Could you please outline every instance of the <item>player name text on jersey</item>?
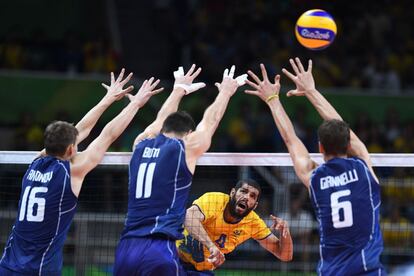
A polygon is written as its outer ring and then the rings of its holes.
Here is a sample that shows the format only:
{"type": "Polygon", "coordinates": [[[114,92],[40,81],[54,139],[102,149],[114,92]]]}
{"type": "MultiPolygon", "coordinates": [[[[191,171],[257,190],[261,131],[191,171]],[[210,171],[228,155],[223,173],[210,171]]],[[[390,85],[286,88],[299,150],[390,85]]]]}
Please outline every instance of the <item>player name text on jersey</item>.
{"type": "Polygon", "coordinates": [[[321,190],[322,190],[333,187],[343,186],[350,183],[357,181],[358,181],[358,177],[357,173],[355,169],[354,169],[343,173],[338,176],[327,176],[320,179],[320,186],[321,190]]]}
{"type": "Polygon", "coordinates": [[[27,177],[27,180],[31,181],[35,181],[43,183],[47,183],[48,182],[52,179],[53,173],[53,171],[42,173],[39,171],[31,169],[27,177]]]}
{"type": "Polygon", "coordinates": [[[159,154],[160,150],[159,148],[155,148],[145,147],[143,153],[142,157],[145,158],[157,158],[159,154]]]}

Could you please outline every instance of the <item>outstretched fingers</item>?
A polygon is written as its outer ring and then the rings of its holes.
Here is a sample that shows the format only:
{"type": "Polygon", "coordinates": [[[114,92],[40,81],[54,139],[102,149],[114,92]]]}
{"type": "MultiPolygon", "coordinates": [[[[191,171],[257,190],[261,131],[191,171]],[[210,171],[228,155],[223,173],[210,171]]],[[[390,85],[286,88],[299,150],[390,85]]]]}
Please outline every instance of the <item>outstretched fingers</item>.
{"type": "Polygon", "coordinates": [[[260,96],[260,92],[259,92],[256,90],[245,90],[244,92],[247,94],[258,96],[260,96]]]}
{"type": "Polygon", "coordinates": [[[235,70],[235,65],[232,65],[228,76],[231,78],[235,77],[234,76],[235,70]]]}
{"type": "Polygon", "coordinates": [[[195,63],[194,65],[193,63],[191,67],[189,70],[186,75],[187,76],[191,76],[193,73],[196,67],[195,63]]]}
{"type": "Polygon", "coordinates": [[[285,75],[293,81],[295,82],[296,78],[296,76],[289,72],[287,69],[283,68],[282,71],[285,75]]]}
{"type": "Polygon", "coordinates": [[[121,82],[121,81],[123,78],[125,71],[125,70],[123,67],[116,81],[117,82],[121,82]]]}
{"type": "Polygon", "coordinates": [[[155,89],[156,86],[160,83],[160,79],[158,79],[153,83],[151,84],[149,89],[151,90],[155,89]]]}
{"type": "Polygon", "coordinates": [[[298,68],[299,68],[300,73],[304,73],[305,71],[303,66],[299,58],[297,57],[296,56],[295,61],[296,63],[298,68]]]}
{"type": "Polygon", "coordinates": [[[246,83],[252,87],[253,88],[257,90],[261,89],[260,88],[260,86],[258,84],[251,81],[247,79],[246,82],[246,83]]]}
{"type": "Polygon", "coordinates": [[[223,74],[223,79],[229,76],[229,70],[226,68],[223,74]]]}
{"type": "Polygon", "coordinates": [[[150,92],[152,96],[153,95],[157,94],[164,90],[164,89],[162,86],[161,88],[154,90],[153,90],[150,92]]]}
{"type": "Polygon", "coordinates": [[[202,69],[200,66],[191,76],[192,79],[194,79],[201,73],[202,69]]]}
{"type": "Polygon", "coordinates": [[[122,85],[122,86],[129,82],[133,75],[133,73],[130,73],[124,80],[119,83],[122,85]]]}
{"type": "Polygon", "coordinates": [[[255,73],[250,70],[248,70],[249,77],[250,75],[258,85],[261,81],[259,78],[255,73]]]}
{"type": "Polygon", "coordinates": [[[294,60],[293,59],[289,59],[289,61],[293,70],[294,71],[297,76],[300,72],[294,60]]]}
{"type": "Polygon", "coordinates": [[[311,74],[312,70],[312,65],[313,67],[312,61],[310,58],[308,62],[308,67],[307,72],[310,72],[311,74]]]}
{"type": "Polygon", "coordinates": [[[276,75],[274,81],[275,79],[275,84],[279,84],[280,82],[280,75],[278,74],[276,75]]]}
{"type": "Polygon", "coordinates": [[[261,63],[260,66],[263,78],[263,82],[264,81],[268,80],[268,77],[267,72],[265,68],[264,64],[261,63]]]}

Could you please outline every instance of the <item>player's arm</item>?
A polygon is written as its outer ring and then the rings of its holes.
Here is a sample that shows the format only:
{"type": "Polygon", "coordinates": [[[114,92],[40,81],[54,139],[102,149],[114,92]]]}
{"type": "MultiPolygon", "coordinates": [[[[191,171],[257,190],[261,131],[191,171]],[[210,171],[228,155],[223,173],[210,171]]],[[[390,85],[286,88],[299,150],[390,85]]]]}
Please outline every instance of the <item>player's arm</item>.
{"type": "Polygon", "coordinates": [[[260,64],[263,77],[263,82],[252,71],[248,71],[249,75],[253,78],[254,82],[248,80],[246,81],[254,90],[246,90],[245,92],[259,97],[266,102],[271,111],[273,118],[293,161],[295,171],[297,175],[305,185],[308,188],[310,184],[310,178],[312,171],[316,168],[316,164],[310,157],[309,153],[303,143],[297,136],[291,121],[287,115],[279,99],[280,81],[280,76],[276,75],[274,84],[269,81],[266,70],[263,64],[260,64]]]}
{"type": "Polygon", "coordinates": [[[231,97],[236,93],[238,86],[244,85],[247,75],[245,74],[233,79],[235,70],[235,66],[233,65],[230,70],[225,69],[223,76],[222,82],[214,84],[218,87],[219,92],[215,100],[206,110],[201,121],[197,126],[196,130],[188,135],[185,139],[186,150],[189,152],[187,162],[191,171],[194,171],[196,159],[208,150],[211,144],[212,137],[214,134],[226,110],[231,97]]]}
{"type": "Polygon", "coordinates": [[[205,83],[200,82],[196,83],[193,83],[194,79],[199,75],[201,71],[200,67],[196,70],[196,66],[194,63],[186,74],[184,74],[183,67],[179,67],[177,71],[174,72],[175,81],[173,90],[169,96],[160,109],[154,122],[147,127],[144,131],[137,136],[135,140],[133,146],[133,150],[140,141],[149,137],[156,136],[160,131],[162,127],[164,120],[172,113],[177,111],[180,102],[183,96],[187,95],[200,89],[201,88],[205,87],[205,83]]]}
{"type": "MultiPolygon", "coordinates": [[[[155,81],[152,77],[150,80],[145,80],[138,92],[134,96],[129,94],[127,95],[130,100],[130,102],[115,118],[106,125],[99,136],[88,146],[86,150],[78,154],[73,158],[71,167],[72,185],[72,190],[77,197],[80,192],[83,180],[87,173],[89,172],[100,163],[103,158],[105,153],[109,147],[120,135],[124,131],[140,108],[148,101],[151,96],[161,91],[163,89],[155,89],[159,82],[159,80],[155,81]]],[[[115,86],[120,85],[118,81],[110,86],[115,86]]]]}
{"type": "Polygon", "coordinates": [[[111,83],[109,86],[103,83],[102,85],[107,91],[106,95],[102,98],[100,102],[89,111],[76,125],[76,127],[79,133],[77,139],[78,144],[84,140],[90,133],[92,129],[96,124],[98,120],[106,109],[114,102],[122,99],[125,95],[133,90],[133,85],[125,89],[121,89],[125,84],[129,82],[133,74],[131,73],[123,80],[122,80],[126,69],[122,69],[120,74],[116,80],[114,75],[115,74],[111,73],[111,83]]]}
{"type": "Polygon", "coordinates": [[[273,233],[264,239],[258,241],[260,245],[282,261],[291,261],[293,257],[293,243],[287,222],[281,219],[271,215],[273,221],[273,225],[271,227],[272,230],[280,231],[280,238],[277,238],[273,233]]]}
{"type": "MultiPolygon", "coordinates": [[[[78,135],[76,141],[77,144],[81,143],[84,139],[88,137],[91,131],[103,113],[112,103],[121,99],[128,93],[132,91],[134,87],[130,86],[123,90],[124,85],[129,82],[133,74],[134,73],[130,73],[123,81],[122,79],[126,70],[123,68],[120,74],[116,80],[113,72],[111,72],[111,82],[110,87],[102,82],[102,85],[107,91],[106,95],[102,98],[100,102],[91,109],[75,126],[78,131],[78,135]],[[115,82],[118,86],[114,87],[115,82]]],[[[46,150],[44,149],[39,153],[38,157],[46,156],[46,150]]]]}
{"type": "Polygon", "coordinates": [[[216,268],[225,262],[225,255],[221,252],[210,238],[202,223],[205,219],[204,214],[200,210],[200,209],[196,204],[187,209],[186,214],[184,225],[188,233],[194,238],[200,242],[207,247],[210,253],[209,260],[216,268]]]}
{"type": "MultiPolygon", "coordinates": [[[[343,120],[339,113],[335,109],[315,87],[315,84],[312,73],[312,60],[309,60],[307,71],[305,70],[299,58],[296,58],[294,62],[293,58],[289,60],[296,76],[285,69],[282,69],[283,73],[293,81],[296,85],[296,89],[288,92],[287,96],[301,96],[305,95],[315,108],[320,115],[325,120],[330,120],[332,119],[343,120]]],[[[366,162],[374,176],[375,176],[372,166],[372,162],[367,149],[363,142],[359,139],[355,133],[351,130],[350,133],[350,147],[347,153],[351,156],[356,156],[362,159],[366,162]]]]}

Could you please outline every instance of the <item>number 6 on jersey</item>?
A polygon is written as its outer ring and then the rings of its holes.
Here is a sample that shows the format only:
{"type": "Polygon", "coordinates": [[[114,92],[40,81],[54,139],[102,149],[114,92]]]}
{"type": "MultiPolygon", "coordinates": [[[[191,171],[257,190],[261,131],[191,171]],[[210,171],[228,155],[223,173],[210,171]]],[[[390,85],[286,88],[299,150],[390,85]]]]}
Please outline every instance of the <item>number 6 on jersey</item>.
{"type": "Polygon", "coordinates": [[[351,192],[348,188],[347,190],[338,191],[331,194],[330,198],[331,202],[332,216],[333,227],[336,228],[342,228],[349,227],[353,225],[353,218],[352,205],[350,201],[346,201],[338,202],[341,197],[347,196],[351,194],[351,192]],[[339,213],[342,208],[343,212],[343,220],[340,219],[340,215],[339,213]]]}

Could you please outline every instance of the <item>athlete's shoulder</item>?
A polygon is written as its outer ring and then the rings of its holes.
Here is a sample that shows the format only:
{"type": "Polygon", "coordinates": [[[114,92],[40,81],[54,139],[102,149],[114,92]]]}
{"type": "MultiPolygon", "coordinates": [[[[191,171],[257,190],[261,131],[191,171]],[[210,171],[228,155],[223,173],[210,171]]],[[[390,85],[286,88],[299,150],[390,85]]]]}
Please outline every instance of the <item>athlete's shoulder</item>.
{"type": "Polygon", "coordinates": [[[229,195],[224,193],[218,192],[207,192],[198,198],[198,200],[203,199],[201,200],[206,200],[218,202],[225,202],[227,203],[229,199],[229,195]]]}
{"type": "Polygon", "coordinates": [[[264,223],[264,221],[255,211],[251,211],[245,218],[247,222],[251,223],[262,222],[264,223]]]}
{"type": "Polygon", "coordinates": [[[194,205],[198,206],[205,216],[206,218],[213,217],[217,216],[218,213],[223,212],[224,209],[229,200],[229,196],[226,194],[218,192],[209,192],[204,194],[193,202],[193,206],[194,205]]]}

